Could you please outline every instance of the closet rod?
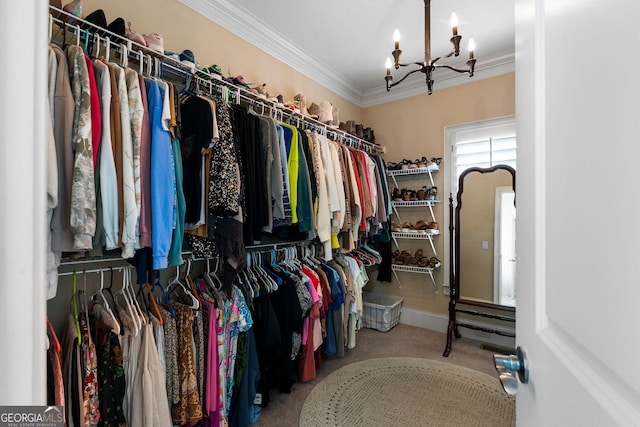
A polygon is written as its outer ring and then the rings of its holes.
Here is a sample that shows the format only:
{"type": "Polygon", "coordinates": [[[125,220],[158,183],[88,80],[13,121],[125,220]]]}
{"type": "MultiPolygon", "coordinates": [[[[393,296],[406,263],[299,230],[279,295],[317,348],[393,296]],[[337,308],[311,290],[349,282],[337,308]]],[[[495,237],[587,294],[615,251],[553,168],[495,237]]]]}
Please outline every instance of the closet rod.
{"type": "Polygon", "coordinates": [[[77,270],[65,272],[59,272],[57,276],[69,276],[75,273],[76,275],[94,273],[106,272],[119,271],[123,271],[127,269],[133,269],[133,266],[118,266],[120,267],[104,268],[99,269],[81,270],[77,270]]]}
{"type": "Polygon", "coordinates": [[[276,249],[286,247],[296,246],[304,244],[310,242],[306,240],[302,240],[298,241],[288,242],[270,243],[250,245],[245,246],[246,251],[259,251],[263,249],[276,249]]]}
{"type": "Polygon", "coordinates": [[[245,88],[237,86],[224,80],[207,80],[195,73],[188,67],[176,60],[140,44],[102,28],[62,10],[50,5],[50,20],[57,23],[73,34],[77,31],[86,32],[88,37],[97,32],[101,43],[107,39],[102,34],[108,36],[110,40],[109,46],[117,52],[122,52],[122,48],[126,48],[127,56],[133,59],[145,61],[146,55],[160,59],[162,66],[176,70],[181,74],[189,74],[190,78],[205,87],[227,88],[233,94],[239,94],[242,98],[251,102],[259,102],[265,106],[291,119],[301,121],[306,128],[314,130],[323,129],[327,135],[332,134],[345,145],[349,142],[355,143],[356,147],[371,154],[378,154],[386,152],[386,148],[357,137],[337,128],[332,128],[323,123],[286,108],[278,107],[275,102],[265,99],[257,99],[252,92],[245,88]],[[58,16],[67,16],[66,20],[54,16],[54,12],[58,16]],[[309,122],[313,126],[308,126],[309,122]]]}

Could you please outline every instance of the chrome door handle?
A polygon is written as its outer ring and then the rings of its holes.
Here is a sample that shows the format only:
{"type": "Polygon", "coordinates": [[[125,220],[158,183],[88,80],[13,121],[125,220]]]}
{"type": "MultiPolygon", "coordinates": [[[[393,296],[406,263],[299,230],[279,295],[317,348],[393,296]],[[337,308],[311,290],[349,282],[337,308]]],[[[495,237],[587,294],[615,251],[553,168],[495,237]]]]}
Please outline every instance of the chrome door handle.
{"type": "Polygon", "coordinates": [[[494,360],[494,365],[499,375],[499,379],[506,393],[510,396],[515,396],[517,393],[518,379],[525,385],[528,381],[528,369],[526,363],[526,355],[523,349],[519,345],[516,350],[516,355],[506,355],[496,354],[493,356],[494,360]]]}

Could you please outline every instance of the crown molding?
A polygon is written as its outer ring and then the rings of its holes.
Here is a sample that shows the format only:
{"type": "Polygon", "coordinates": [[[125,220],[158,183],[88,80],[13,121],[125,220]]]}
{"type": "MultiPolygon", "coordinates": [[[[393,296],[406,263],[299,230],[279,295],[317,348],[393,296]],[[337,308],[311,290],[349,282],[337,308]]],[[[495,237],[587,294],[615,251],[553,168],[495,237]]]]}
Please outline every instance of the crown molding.
{"type": "MultiPolygon", "coordinates": [[[[423,80],[416,77],[411,78],[387,93],[384,83],[377,88],[362,92],[357,89],[356,83],[337,73],[301,49],[279,33],[265,26],[262,21],[230,0],[178,0],[183,4],[255,46],[326,88],[361,108],[366,108],[410,97],[426,94],[425,84],[423,80]]],[[[439,70],[436,76],[434,90],[439,90],[509,73],[515,71],[515,51],[508,51],[485,57],[478,58],[474,76],[472,80],[466,75],[443,69],[439,70]]]]}
{"type": "Polygon", "coordinates": [[[267,27],[255,16],[238,6],[235,2],[227,0],[178,0],[182,3],[219,25],[262,50],[318,83],[356,105],[360,106],[362,102],[362,94],[356,89],[356,84],[328,67],[298,47],[279,33],[267,27]]]}
{"type": "MultiPolygon", "coordinates": [[[[479,59],[476,66],[473,78],[469,78],[467,74],[457,73],[447,69],[440,69],[435,76],[435,81],[433,89],[435,91],[444,89],[513,72],[515,71],[515,53],[512,51],[507,51],[479,59]]],[[[363,93],[361,107],[366,108],[411,97],[426,94],[426,84],[422,78],[413,77],[409,79],[387,93],[385,85],[381,84],[379,88],[374,88],[363,93]]]]}

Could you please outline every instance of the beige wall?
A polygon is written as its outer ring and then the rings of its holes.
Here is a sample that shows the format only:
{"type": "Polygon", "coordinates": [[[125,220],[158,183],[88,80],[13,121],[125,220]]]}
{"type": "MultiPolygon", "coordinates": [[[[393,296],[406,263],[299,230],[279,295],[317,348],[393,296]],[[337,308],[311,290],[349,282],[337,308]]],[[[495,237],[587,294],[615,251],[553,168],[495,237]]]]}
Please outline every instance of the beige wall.
{"type": "Polygon", "coordinates": [[[221,66],[224,76],[234,75],[242,75],[246,81],[257,85],[267,82],[267,89],[270,95],[282,94],[289,102],[298,93],[305,95],[309,103],[327,100],[339,108],[341,121],[353,120],[362,124],[362,112],[359,108],[256,47],[240,38],[176,0],[83,0],[85,16],[97,9],[103,9],[108,23],[119,17],[132,23],[132,29],[141,34],[156,32],[163,36],[165,50],[179,53],[186,49],[190,49],[194,53],[196,61],[201,65],[217,64],[221,66]]]}
{"type": "MultiPolygon", "coordinates": [[[[164,36],[165,50],[180,52],[187,48],[193,50],[197,62],[204,65],[218,64],[222,67],[224,75],[243,75],[246,81],[258,84],[265,83],[270,94],[281,94],[290,101],[296,93],[303,93],[309,102],[329,101],[340,108],[340,121],[353,120],[374,128],[377,142],[387,147],[386,161],[396,161],[421,157],[443,157],[443,144],[444,126],[515,114],[515,82],[514,73],[484,80],[473,80],[467,84],[449,89],[437,90],[437,80],[433,95],[422,95],[365,109],[361,109],[209,20],[176,0],[136,0],[134,6],[132,0],[84,0],[85,15],[99,8],[104,10],[109,23],[119,16],[132,23],[132,28],[140,33],[158,32],[164,36]]],[[[404,296],[405,307],[445,314],[448,300],[441,292],[437,296],[428,277],[407,273],[401,273],[402,287],[396,282],[379,284],[372,280],[367,289],[404,296]]],[[[435,274],[438,286],[447,281],[444,273],[449,268],[443,265],[435,274]]],[[[439,257],[443,259],[443,235],[434,239],[439,257]]],[[[436,217],[441,224],[446,203],[442,203],[435,208],[436,217]]],[[[435,174],[436,187],[444,189],[443,172],[435,174]]],[[[438,199],[446,201],[446,195],[439,194],[438,199]]],[[[406,246],[413,251],[421,246],[406,246]]],[[[415,217],[427,217],[416,212],[415,217]]]]}
{"type": "MultiPolygon", "coordinates": [[[[411,160],[421,157],[444,157],[444,129],[448,126],[515,114],[515,73],[500,76],[483,80],[471,80],[470,83],[439,91],[436,86],[432,95],[422,95],[365,109],[363,120],[374,125],[376,141],[386,146],[387,152],[384,156],[385,160],[396,162],[406,158],[411,160]]],[[[436,271],[435,277],[439,293],[435,289],[428,276],[412,273],[398,272],[402,284],[396,281],[381,283],[372,280],[368,286],[368,290],[404,296],[403,307],[443,314],[447,314],[448,297],[443,294],[441,285],[449,282],[448,276],[449,266],[445,264],[436,271]]],[[[449,172],[444,170],[441,164],[441,171],[434,174],[435,185],[439,188],[438,199],[442,202],[433,209],[438,223],[444,229],[444,213],[448,211],[448,195],[444,194],[444,179],[449,172]]],[[[401,213],[403,220],[414,220],[427,217],[427,212],[416,212],[416,208],[404,208],[401,213]]],[[[441,235],[434,238],[438,257],[444,261],[444,240],[448,236],[441,229],[441,235]]],[[[427,248],[426,244],[413,241],[399,241],[403,247],[414,252],[419,248],[427,248]]],[[[419,185],[408,181],[407,185],[419,185]]]]}

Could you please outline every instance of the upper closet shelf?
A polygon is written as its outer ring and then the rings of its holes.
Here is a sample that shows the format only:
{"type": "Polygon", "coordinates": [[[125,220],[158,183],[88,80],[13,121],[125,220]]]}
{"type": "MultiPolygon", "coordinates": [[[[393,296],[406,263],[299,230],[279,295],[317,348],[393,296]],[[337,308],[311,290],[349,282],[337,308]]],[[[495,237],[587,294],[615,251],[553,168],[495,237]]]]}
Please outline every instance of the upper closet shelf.
{"type": "Polygon", "coordinates": [[[156,73],[168,72],[180,76],[186,76],[187,85],[191,84],[203,90],[207,88],[211,91],[225,89],[223,95],[225,99],[234,98],[235,102],[245,101],[282,122],[286,118],[301,128],[311,130],[327,136],[345,145],[362,150],[370,154],[380,154],[386,152],[386,147],[359,138],[344,131],[303,115],[299,112],[286,108],[281,107],[271,100],[257,96],[246,88],[238,86],[224,80],[210,79],[205,79],[194,69],[164,54],[107,30],[50,5],[49,26],[49,40],[53,42],[56,29],[62,29],[63,37],[67,34],[75,36],[74,42],[79,45],[85,45],[98,43],[106,48],[107,61],[111,50],[117,53],[121,62],[127,63],[129,59],[137,61],[141,74],[143,69],[152,70],[156,73]]]}

